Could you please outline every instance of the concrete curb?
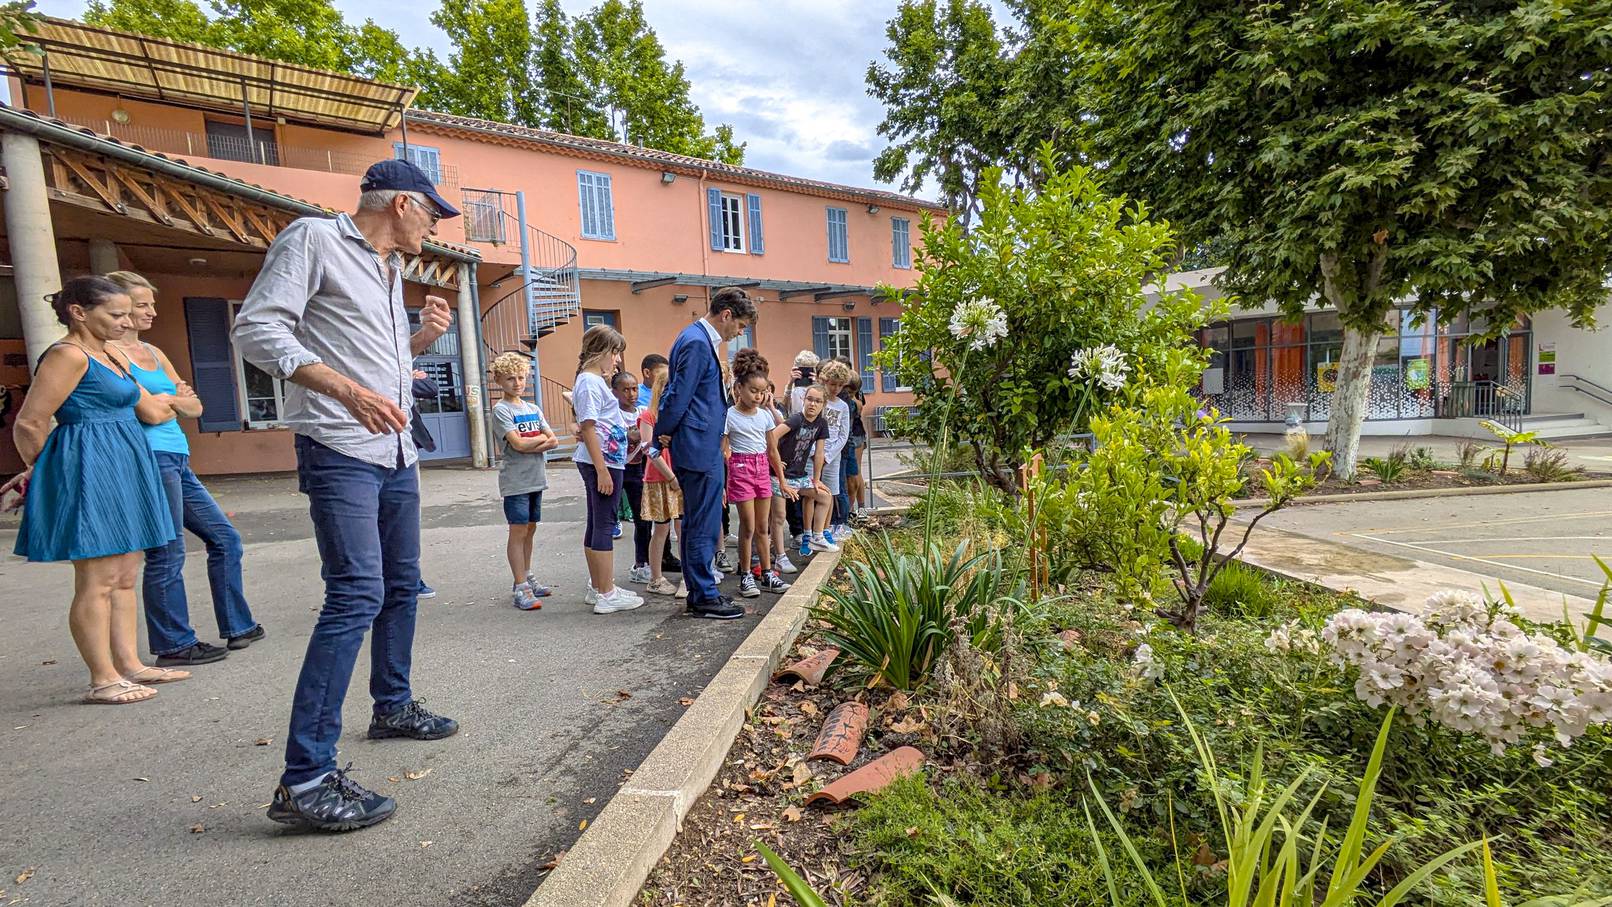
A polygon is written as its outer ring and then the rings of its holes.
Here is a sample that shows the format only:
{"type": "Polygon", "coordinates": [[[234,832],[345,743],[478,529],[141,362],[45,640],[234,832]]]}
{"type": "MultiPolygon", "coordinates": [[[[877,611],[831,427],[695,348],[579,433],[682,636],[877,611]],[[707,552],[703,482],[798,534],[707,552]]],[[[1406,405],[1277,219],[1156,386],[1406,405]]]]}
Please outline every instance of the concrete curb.
{"type": "Polygon", "coordinates": [[[647,877],[672,842],[690,808],[715,778],[752,704],[760,697],[772,674],[804,626],[821,586],[839,562],[840,553],[821,553],[815,557],[639,767],[526,902],[524,907],[630,907],[647,877]]]}
{"type": "MultiPolygon", "coordinates": [[[[1585,490],[1612,487],[1612,478],[1566,482],[1540,483],[1527,483],[1508,485],[1406,490],[1308,496],[1297,499],[1292,506],[1312,504],[1447,497],[1470,495],[1488,495],[1548,491],[1585,490]]],[[[1232,501],[1234,508],[1243,509],[1267,506],[1269,499],[1248,499],[1232,501]]]]}

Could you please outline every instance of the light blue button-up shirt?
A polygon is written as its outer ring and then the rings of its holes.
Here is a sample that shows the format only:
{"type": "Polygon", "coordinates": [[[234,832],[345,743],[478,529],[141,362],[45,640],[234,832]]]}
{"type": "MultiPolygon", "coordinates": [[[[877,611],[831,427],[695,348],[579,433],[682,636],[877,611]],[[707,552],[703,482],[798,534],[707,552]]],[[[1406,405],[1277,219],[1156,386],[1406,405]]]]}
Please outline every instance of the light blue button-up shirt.
{"type": "MultiPolygon", "coordinates": [[[[238,312],[232,334],[237,351],[248,361],[277,378],[288,379],[300,367],[321,363],[397,404],[406,414],[413,407],[411,330],[403,302],[401,256],[394,251],[385,265],[346,212],[333,217],[305,217],[292,222],[273,240],[258,276],[238,312]]],[[[358,422],[340,401],[288,381],[282,423],[296,432],[347,456],[380,466],[412,465],[418,458],[410,432],[373,435],[358,422]]]]}

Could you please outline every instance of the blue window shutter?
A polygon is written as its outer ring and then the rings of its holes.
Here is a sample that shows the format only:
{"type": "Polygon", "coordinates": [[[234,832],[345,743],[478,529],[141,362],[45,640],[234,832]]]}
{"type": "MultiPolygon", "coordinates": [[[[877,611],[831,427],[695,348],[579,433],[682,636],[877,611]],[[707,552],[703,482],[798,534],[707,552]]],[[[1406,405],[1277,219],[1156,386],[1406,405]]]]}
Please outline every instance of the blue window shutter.
{"type": "Polygon", "coordinates": [[[892,218],[892,262],[894,267],[901,268],[910,268],[911,261],[910,221],[902,218],[892,218]]]}
{"type": "Polygon", "coordinates": [[[747,194],[750,237],[750,254],[764,254],[764,247],[761,202],[760,196],[755,194],[747,194]]]}
{"type": "Polygon", "coordinates": [[[828,237],[828,252],[829,260],[835,262],[848,262],[848,241],[847,214],[846,209],[838,208],[827,208],[828,237]]]}
{"type": "Polygon", "coordinates": [[[183,299],[192,367],[192,385],[204,408],[199,424],[200,430],[207,432],[240,431],[243,427],[237,396],[233,348],[230,340],[231,318],[230,307],[227,299],[188,297],[183,299]]]}
{"type": "Polygon", "coordinates": [[[614,240],[616,237],[614,227],[612,189],[610,175],[595,174],[595,198],[598,204],[600,215],[601,234],[604,238],[614,240]]]}
{"type": "Polygon", "coordinates": [[[873,342],[873,326],[871,318],[859,317],[856,319],[857,335],[857,361],[859,365],[864,393],[872,391],[874,387],[875,376],[872,362],[873,342]]]}
{"type": "Polygon", "coordinates": [[[707,189],[708,197],[708,207],[711,249],[720,251],[724,249],[722,218],[721,190],[714,188],[707,189]]]}
{"type": "MultiPolygon", "coordinates": [[[[899,322],[897,318],[881,317],[879,321],[880,349],[884,349],[885,341],[896,332],[899,322]]],[[[894,369],[886,367],[881,370],[882,380],[881,387],[884,392],[894,392],[899,384],[894,369]]]]}
{"type": "Polygon", "coordinates": [[[826,361],[829,357],[828,330],[829,321],[827,317],[821,316],[812,316],[812,332],[813,350],[820,360],[826,361]]]}
{"type": "Polygon", "coordinates": [[[579,171],[577,175],[581,224],[581,232],[583,236],[595,236],[597,231],[594,214],[592,175],[584,172],[579,171]]]}

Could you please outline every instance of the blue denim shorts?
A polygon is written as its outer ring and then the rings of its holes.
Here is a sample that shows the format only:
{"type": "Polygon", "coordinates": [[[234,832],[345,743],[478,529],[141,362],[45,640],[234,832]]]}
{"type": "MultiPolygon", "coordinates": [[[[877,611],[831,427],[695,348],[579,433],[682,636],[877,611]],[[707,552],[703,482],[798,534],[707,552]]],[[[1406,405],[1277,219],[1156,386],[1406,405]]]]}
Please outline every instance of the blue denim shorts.
{"type": "Polygon", "coordinates": [[[503,501],[503,509],[507,522],[511,525],[523,525],[540,522],[542,491],[504,496],[503,501]]]}

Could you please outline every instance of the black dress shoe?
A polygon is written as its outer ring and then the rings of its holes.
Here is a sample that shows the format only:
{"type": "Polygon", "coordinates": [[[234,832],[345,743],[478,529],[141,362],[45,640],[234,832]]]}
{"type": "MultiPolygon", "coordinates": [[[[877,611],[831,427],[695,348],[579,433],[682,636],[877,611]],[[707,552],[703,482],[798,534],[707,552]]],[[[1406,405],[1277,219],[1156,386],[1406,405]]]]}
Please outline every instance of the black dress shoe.
{"type": "Polygon", "coordinates": [[[688,612],[691,617],[720,620],[741,619],[744,615],[744,610],[725,596],[721,596],[717,600],[697,603],[691,601],[688,607],[688,612]]]}
{"type": "Polygon", "coordinates": [[[664,573],[668,572],[677,573],[682,573],[682,564],[679,558],[674,555],[666,554],[662,558],[661,571],[664,573]]]}
{"type": "Polygon", "coordinates": [[[370,739],[382,739],[404,737],[420,740],[435,740],[445,738],[457,732],[458,726],[456,721],[433,713],[423,707],[423,700],[414,700],[398,710],[386,715],[375,715],[367,733],[370,739]]]}
{"type": "Polygon", "coordinates": [[[350,762],[346,768],[332,771],[316,786],[300,793],[293,793],[284,784],[276,788],[267,816],[274,821],[315,830],[334,832],[348,831],[377,824],[390,817],[395,811],[395,801],[391,798],[364,788],[346,776],[351,766],[350,762]]]}
{"type": "Polygon", "coordinates": [[[180,651],[156,657],[156,665],[160,667],[180,667],[200,665],[220,661],[227,657],[230,652],[225,648],[198,641],[198,642],[180,651]]]}
{"type": "Polygon", "coordinates": [[[239,650],[247,647],[254,642],[261,640],[266,637],[266,630],[259,624],[251,630],[244,634],[226,639],[226,643],[228,650],[239,650]]]}

